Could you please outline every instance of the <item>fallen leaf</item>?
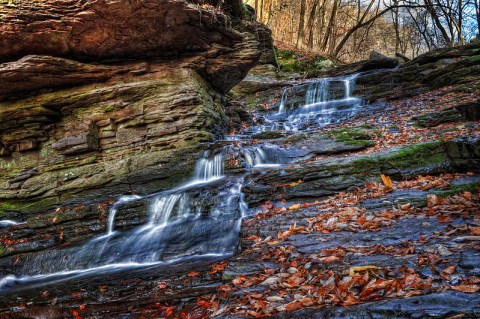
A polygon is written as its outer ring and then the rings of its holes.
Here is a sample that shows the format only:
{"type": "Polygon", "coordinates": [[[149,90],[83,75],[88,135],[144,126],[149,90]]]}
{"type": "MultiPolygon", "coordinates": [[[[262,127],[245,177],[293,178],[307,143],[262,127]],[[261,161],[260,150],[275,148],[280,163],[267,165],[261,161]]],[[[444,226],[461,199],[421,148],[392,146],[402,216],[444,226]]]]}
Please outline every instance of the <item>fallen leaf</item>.
{"type": "Polygon", "coordinates": [[[382,174],[381,173],[381,178],[384,185],[388,188],[393,188],[393,184],[390,177],[386,175],[382,174]]]}
{"type": "Polygon", "coordinates": [[[450,288],[456,291],[458,291],[466,293],[474,293],[480,291],[480,286],[478,285],[460,285],[456,286],[450,286],[450,288]]]}
{"type": "Polygon", "coordinates": [[[191,272],[190,272],[186,275],[189,277],[195,277],[201,274],[199,273],[201,272],[193,271],[191,272]]]}
{"type": "Polygon", "coordinates": [[[377,266],[371,265],[365,265],[367,266],[351,267],[349,270],[349,276],[354,276],[355,274],[355,272],[367,271],[372,270],[379,270],[382,268],[377,266]]]}

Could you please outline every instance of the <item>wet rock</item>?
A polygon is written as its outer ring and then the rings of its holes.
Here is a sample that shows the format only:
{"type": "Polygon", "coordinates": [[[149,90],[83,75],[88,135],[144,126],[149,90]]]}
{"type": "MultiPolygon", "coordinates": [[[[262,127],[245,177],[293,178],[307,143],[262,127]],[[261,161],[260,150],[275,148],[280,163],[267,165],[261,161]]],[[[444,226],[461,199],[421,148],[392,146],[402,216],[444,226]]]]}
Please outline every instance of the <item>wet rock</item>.
{"type": "Polygon", "coordinates": [[[452,171],[451,162],[445,150],[443,142],[439,141],[430,143],[419,144],[401,149],[394,149],[384,153],[357,157],[328,160],[312,163],[308,165],[298,165],[281,169],[273,170],[257,176],[251,176],[244,188],[246,199],[251,205],[264,201],[283,197],[289,200],[296,198],[316,198],[333,194],[340,191],[345,191],[352,187],[359,186],[374,179],[379,179],[382,172],[395,178],[399,178],[421,174],[435,173],[452,171]],[[301,184],[295,183],[300,180],[301,184]],[[287,186],[293,183],[294,186],[287,186]]]}
{"type": "Polygon", "coordinates": [[[417,125],[423,127],[433,127],[443,123],[466,121],[476,121],[480,119],[480,103],[476,102],[471,103],[463,104],[440,111],[441,112],[430,113],[412,118],[412,121],[417,125]]]}
{"type": "Polygon", "coordinates": [[[480,139],[466,137],[452,140],[445,143],[446,152],[452,162],[453,166],[459,170],[469,170],[478,171],[480,164],[480,139]]]}
{"type": "Polygon", "coordinates": [[[321,309],[306,309],[292,312],[277,314],[271,317],[276,319],[285,318],[293,319],[308,318],[355,319],[369,318],[382,319],[393,318],[391,317],[408,319],[421,318],[447,318],[456,315],[462,315],[462,318],[476,318],[480,310],[480,296],[477,294],[467,294],[458,292],[448,291],[449,292],[434,293],[427,295],[395,300],[384,301],[346,307],[329,307],[321,309]]]}

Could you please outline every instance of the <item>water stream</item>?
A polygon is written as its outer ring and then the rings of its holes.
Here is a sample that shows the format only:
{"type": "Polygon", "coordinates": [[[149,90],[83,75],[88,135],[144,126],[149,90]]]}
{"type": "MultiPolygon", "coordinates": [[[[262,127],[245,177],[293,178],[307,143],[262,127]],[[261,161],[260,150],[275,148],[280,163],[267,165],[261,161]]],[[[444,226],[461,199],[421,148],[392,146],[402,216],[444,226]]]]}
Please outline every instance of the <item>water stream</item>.
{"type": "MultiPolygon", "coordinates": [[[[49,282],[82,274],[89,274],[175,262],[194,256],[217,256],[224,258],[232,255],[237,244],[242,218],[246,216],[247,206],[243,199],[242,187],[245,176],[253,169],[275,167],[291,163],[296,160],[297,155],[273,143],[261,143],[239,142],[237,138],[230,137],[231,141],[219,147],[213,147],[203,152],[197,162],[194,175],[190,181],[174,189],[146,196],[131,195],[120,197],[110,209],[105,233],[81,245],[48,250],[26,256],[22,266],[16,269],[17,273],[0,278],[0,292],[27,282],[49,282]],[[146,221],[141,225],[128,229],[118,228],[117,222],[125,212],[131,212],[130,206],[135,203],[142,204],[147,210],[134,211],[146,221]],[[232,158],[239,158],[239,165],[244,166],[244,173],[231,176],[225,173],[225,162],[232,158]]],[[[278,110],[263,115],[265,121],[254,127],[246,129],[242,134],[248,136],[257,132],[278,130],[292,134],[318,128],[356,114],[362,108],[362,101],[352,95],[355,77],[321,79],[283,90],[278,110]]],[[[17,223],[12,221],[0,221],[0,227],[11,227],[17,223]]]]}

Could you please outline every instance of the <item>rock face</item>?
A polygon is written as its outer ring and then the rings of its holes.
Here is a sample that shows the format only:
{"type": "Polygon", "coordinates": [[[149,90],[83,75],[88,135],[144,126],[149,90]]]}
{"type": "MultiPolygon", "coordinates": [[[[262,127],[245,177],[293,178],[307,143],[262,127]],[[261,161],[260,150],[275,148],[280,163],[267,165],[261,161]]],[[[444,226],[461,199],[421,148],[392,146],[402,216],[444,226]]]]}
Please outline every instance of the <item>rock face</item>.
{"type": "Polygon", "coordinates": [[[156,192],[177,184],[191,175],[201,144],[223,134],[227,123],[223,109],[225,102],[223,94],[244,78],[249,69],[256,64],[264,48],[254,33],[235,31],[244,29],[241,22],[213,9],[186,1],[164,0],[125,3],[111,0],[89,1],[48,1],[18,2],[2,7],[2,23],[0,27],[0,73],[1,79],[0,91],[0,217],[26,220],[28,213],[45,212],[59,205],[77,205],[110,200],[121,194],[156,192]]]}
{"type": "MultiPolygon", "coordinates": [[[[402,65],[395,69],[386,69],[367,72],[361,75],[357,80],[355,93],[367,97],[372,101],[380,99],[394,99],[412,96],[425,92],[433,88],[438,88],[450,85],[466,85],[465,89],[469,90],[474,89],[467,86],[474,84],[477,76],[480,72],[480,43],[474,43],[468,45],[457,47],[454,49],[441,49],[429,52],[414,59],[402,65]]],[[[348,67],[344,70],[340,69],[333,72],[353,73],[358,71],[348,67]]],[[[368,68],[361,71],[368,71],[368,68]]]]}
{"type": "Polygon", "coordinates": [[[114,60],[129,58],[162,58],[195,57],[192,62],[196,70],[209,80],[214,87],[220,91],[225,92],[242,79],[256,61],[259,53],[257,47],[250,42],[245,40],[245,36],[231,29],[231,19],[223,14],[203,9],[199,6],[185,1],[153,0],[126,3],[110,0],[88,1],[49,1],[20,2],[6,8],[0,28],[0,61],[11,61],[27,55],[34,54],[68,57],[89,61],[95,61],[107,59],[114,60]]]}

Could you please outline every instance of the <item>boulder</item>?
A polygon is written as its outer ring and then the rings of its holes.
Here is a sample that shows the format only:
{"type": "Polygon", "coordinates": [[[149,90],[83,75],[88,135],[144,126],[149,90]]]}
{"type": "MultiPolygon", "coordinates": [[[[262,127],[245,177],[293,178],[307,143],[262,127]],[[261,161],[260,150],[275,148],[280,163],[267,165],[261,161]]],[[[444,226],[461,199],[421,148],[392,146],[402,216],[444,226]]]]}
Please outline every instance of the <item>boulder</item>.
{"type": "Polygon", "coordinates": [[[188,63],[207,79],[219,92],[226,92],[243,78],[251,67],[257,62],[260,54],[256,37],[250,33],[241,33],[232,28],[230,18],[216,10],[210,9],[185,1],[163,0],[148,0],[140,2],[125,3],[111,0],[81,1],[61,1],[50,0],[39,2],[19,2],[3,8],[0,30],[0,61],[6,62],[13,61],[28,55],[45,55],[85,61],[105,61],[110,62],[128,59],[157,58],[172,60],[182,57],[196,57],[188,63]]]}

